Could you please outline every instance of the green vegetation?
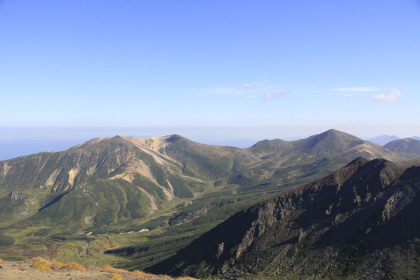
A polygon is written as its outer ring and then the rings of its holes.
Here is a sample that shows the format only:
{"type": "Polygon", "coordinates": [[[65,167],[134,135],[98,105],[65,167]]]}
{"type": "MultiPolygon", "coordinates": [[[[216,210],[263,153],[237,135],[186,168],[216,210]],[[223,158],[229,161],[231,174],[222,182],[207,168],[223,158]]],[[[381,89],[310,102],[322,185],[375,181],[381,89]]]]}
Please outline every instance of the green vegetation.
{"type": "MultiPolygon", "coordinates": [[[[0,256],[10,258],[26,258],[34,256],[49,256],[65,262],[76,261],[84,265],[111,264],[127,268],[145,268],[157,263],[174,254],[193,240],[237,212],[266,198],[319,178],[343,166],[360,154],[356,147],[362,140],[332,131],[318,137],[290,142],[278,140],[263,141],[248,149],[243,149],[198,144],[176,135],[160,139],[155,149],[120,137],[94,140],[60,153],[43,153],[6,161],[0,167],[0,256]]],[[[387,151],[376,148],[370,154],[386,155],[387,151]]]]}
{"type": "Polygon", "coordinates": [[[12,236],[8,236],[3,234],[0,232],[0,249],[6,248],[14,244],[15,240],[12,236]]]}

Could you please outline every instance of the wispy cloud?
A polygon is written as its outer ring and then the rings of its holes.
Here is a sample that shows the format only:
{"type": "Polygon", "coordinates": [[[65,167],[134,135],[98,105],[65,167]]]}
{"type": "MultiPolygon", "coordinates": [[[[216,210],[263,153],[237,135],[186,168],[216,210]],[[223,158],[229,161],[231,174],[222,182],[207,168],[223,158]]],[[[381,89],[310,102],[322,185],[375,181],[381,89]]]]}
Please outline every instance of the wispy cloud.
{"type": "Polygon", "coordinates": [[[387,94],[382,93],[371,95],[370,96],[370,97],[372,100],[379,101],[396,102],[402,95],[402,93],[397,89],[393,89],[387,94]]]}
{"type": "Polygon", "coordinates": [[[252,98],[261,98],[267,100],[273,100],[286,95],[290,94],[290,91],[284,90],[280,90],[280,88],[275,89],[273,84],[272,86],[267,79],[257,82],[244,84],[239,86],[222,88],[209,90],[212,94],[225,95],[234,95],[249,99],[252,98]]]}
{"type": "Polygon", "coordinates": [[[344,93],[340,96],[347,97],[353,97],[357,95],[359,93],[376,93],[374,94],[370,94],[370,96],[369,96],[371,100],[389,102],[396,102],[402,95],[399,89],[389,89],[370,87],[349,87],[347,88],[338,88],[332,89],[332,91],[344,93]],[[389,91],[388,92],[390,93],[383,93],[385,92],[389,91]]]}
{"type": "Polygon", "coordinates": [[[269,83],[270,82],[266,79],[262,80],[264,81],[259,82],[246,84],[239,86],[235,87],[234,90],[239,91],[245,91],[252,90],[254,89],[262,86],[269,83]]]}
{"type": "Polygon", "coordinates": [[[370,92],[376,92],[380,90],[380,89],[372,87],[351,87],[347,88],[338,88],[332,89],[332,91],[341,92],[353,92],[357,93],[370,92]]]}
{"type": "Polygon", "coordinates": [[[234,87],[220,88],[222,89],[217,90],[217,93],[220,94],[224,94],[228,95],[239,94],[246,92],[254,91],[259,89],[269,83],[270,82],[266,79],[263,80],[259,82],[249,83],[234,87]]]}
{"type": "Polygon", "coordinates": [[[271,91],[267,92],[264,96],[263,95],[264,99],[268,100],[272,100],[277,98],[283,96],[290,94],[290,92],[288,91],[271,91]]]}

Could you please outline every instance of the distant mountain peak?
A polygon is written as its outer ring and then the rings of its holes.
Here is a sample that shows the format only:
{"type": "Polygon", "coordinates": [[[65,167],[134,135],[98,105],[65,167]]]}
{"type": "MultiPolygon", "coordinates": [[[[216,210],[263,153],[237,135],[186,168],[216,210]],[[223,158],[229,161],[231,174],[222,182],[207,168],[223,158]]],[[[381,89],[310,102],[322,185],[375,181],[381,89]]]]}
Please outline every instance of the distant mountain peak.
{"type": "Polygon", "coordinates": [[[396,140],[390,142],[384,146],[386,148],[394,152],[401,152],[413,154],[420,154],[420,140],[418,140],[411,138],[406,138],[402,139],[396,140]]]}
{"type": "Polygon", "coordinates": [[[173,134],[167,137],[169,138],[165,139],[169,142],[174,142],[182,140],[187,140],[187,139],[177,134],[173,134]]]}
{"type": "Polygon", "coordinates": [[[309,152],[327,153],[330,152],[344,151],[350,148],[358,145],[363,144],[364,141],[354,136],[334,129],[329,130],[324,132],[310,137],[308,138],[296,141],[296,145],[309,152]]]}
{"type": "Polygon", "coordinates": [[[372,138],[366,140],[368,141],[382,146],[392,141],[400,139],[400,138],[394,135],[383,135],[372,138]]]}
{"type": "Polygon", "coordinates": [[[361,140],[361,139],[348,133],[334,129],[330,129],[326,131],[319,134],[318,135],[318,136],[327,137],[348,137],[356,139],[361,140]]]}

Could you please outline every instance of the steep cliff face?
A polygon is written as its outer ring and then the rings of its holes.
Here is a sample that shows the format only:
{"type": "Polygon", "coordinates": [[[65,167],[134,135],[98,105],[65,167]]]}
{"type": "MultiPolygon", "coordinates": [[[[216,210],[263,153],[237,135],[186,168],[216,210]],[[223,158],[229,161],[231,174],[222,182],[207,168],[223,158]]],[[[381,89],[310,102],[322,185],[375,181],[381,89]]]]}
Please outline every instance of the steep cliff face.
{"type": "Polygon", "coordinates": [[[224,278],[240,278],[254,274],[263,277],[273,276],[286,279],[295,278],[353,277],[367,279],[386,279],[398,276],[417,280],[420,272],[419,254],[420,222],[420,167],[413,167],[403,170],[392,163],[384,160],[375,160],[369,161],[359,158],[333,174],[295,190],[272,198],[240,212],[194,241],[172,258],[151,268],[151,270],[179,275],[185,274],[203,277],[213,275],[224,278]]]}

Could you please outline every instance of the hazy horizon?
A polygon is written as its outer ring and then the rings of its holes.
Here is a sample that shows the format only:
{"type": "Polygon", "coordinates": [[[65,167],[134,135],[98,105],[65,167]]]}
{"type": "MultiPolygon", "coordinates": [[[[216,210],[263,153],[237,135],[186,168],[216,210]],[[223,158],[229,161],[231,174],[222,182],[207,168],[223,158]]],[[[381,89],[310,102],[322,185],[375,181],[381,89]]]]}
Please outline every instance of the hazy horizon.
{"type": "MultiPolygon", "coordinates": [[[[125,127],[121,128],[103,127],[0,127],[0,161],[41,152],[54,152],[61,151],[95,138],[112,137],[118,135],[140,138],[178,134],[191,140],[199,143],[224,146],[232,146],[242,148],[249,147],[261,140],[270,139],[279,139],[290,141],[304,138],[321,133],[330,129],[337,129],[333,127],[327,128],[309,128],[297,127],[293,128],[287,127],[256,127],[252,128],[248,127],[210,127],[205,128],[193,127],[142,127],[125,127]]],[[[343,132],[348,133],[365,140],[385,135],[392,135],[402,138],[414,137],[418,135],[398,135],[398,133],[386,134],[359,135],[345,130],[338,129],[343,132]]]]}

